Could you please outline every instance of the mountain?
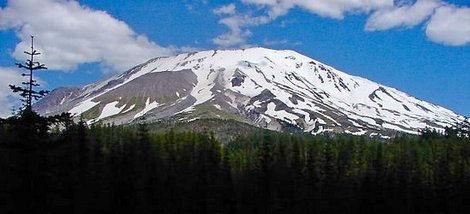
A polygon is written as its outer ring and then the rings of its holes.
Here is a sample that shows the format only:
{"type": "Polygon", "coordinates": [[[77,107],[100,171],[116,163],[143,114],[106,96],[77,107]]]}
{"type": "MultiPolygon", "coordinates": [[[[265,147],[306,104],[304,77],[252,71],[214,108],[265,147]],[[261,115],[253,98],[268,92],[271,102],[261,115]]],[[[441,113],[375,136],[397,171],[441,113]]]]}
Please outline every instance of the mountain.
{"type": "Polygon", "coordinates": [[[48,115],[69,112],[77,116],[81,116],[90,123],[101,121],[107,123],[124,124],[144,120],[151,122],[166,119],[190,121],[202,118],[214,118],[231,119],[273,130],[298,129],[315,134],[325,132],[340,132],[371,135],[389,136],[397,132],[417,133],[419,129],[428,128],[442,129],[463,122],[466,118],[442,107],[420,100],[393,88],[382,85],[360,77],[350,75],[291,50],[274,50],[262,48],[252,48],[240,50],[216,50],[187,53],[169,57],[160,57],[150,60],[123,73],[97,83],[80,88],[58,88],[34,105],[39,114],[48,115]]]}

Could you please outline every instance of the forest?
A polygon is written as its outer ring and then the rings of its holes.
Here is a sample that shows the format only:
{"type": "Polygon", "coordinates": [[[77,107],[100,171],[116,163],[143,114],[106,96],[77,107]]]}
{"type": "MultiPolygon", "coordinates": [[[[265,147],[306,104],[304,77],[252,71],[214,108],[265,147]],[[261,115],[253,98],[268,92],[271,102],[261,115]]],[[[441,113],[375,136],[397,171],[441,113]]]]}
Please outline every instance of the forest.
{"type": "Polygon", "coordinates": [[[68,114],[49,118],[40,116],[33,111],[23,111],[15,116],[0,120],[0,213],[236,213],[466,213],[470,208],[470,139],[457,130],[449,129],[444,134],[425,130],[420,136],[402,135],[389,140],[341,134],[312,135],[258,131],[247,132],[226,143],[222,143],[217,140],[218,133],[169,131],[161,132],[149,131],[148,125],[121,126],[97,124],[88,125],[84,122],[73,122],[68,114]]]}

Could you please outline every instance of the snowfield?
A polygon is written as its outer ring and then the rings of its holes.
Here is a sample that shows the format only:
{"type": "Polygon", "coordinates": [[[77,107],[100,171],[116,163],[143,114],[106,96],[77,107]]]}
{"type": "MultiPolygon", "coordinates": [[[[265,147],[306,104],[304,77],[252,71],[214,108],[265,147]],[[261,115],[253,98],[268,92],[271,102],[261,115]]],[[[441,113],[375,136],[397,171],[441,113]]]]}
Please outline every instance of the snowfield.
{"type": "MultiPolygon", "coordinates": [[[[75,104],[72,108],[63,110],[78,115],[88,111],[97,105],[101,106],[102,111],[94,118],[87,118],[94,121],[103,120],[111,120],[112,116],[125,113],[128,117],[127,122],[131,122],[139,117],[156,115],[160,118],[174,116],[174,114],[196,112],[197,107],[209,102],[214,109],[227,112],[258,126],[280,130],[279,126],[280,122],[289,123],[311,133],[318,133],[329,131],[374,135],[385,130],[393,130],[410,133],[418,133],[419,129],[430,128],[441,130],[446,126],[452,126],[467,119],[447,109],[415,98],[394,88],[388,87],[357,76],[353,76],[291,50],[274,50],[263,48],[250,48],[239,50],[214,50],[180,54],[175,56],[155,58],[128,71],[92,85],[85,86],[75,100],[75,104]],[[141,97],[134,99],[130,96],[139,96],[140,91],[150,87],[142,84],[141,89],[132,88],[134,93],[118,95],[128,102],[123,104],[119,98],[111,101],[102,98],[120,88],[124,87],[148,74],[169,71],[178,76],[178,71],[191,71],[196,77],[189,90],[175,91],[168,95],[161,95],[154,97],[141,97]],[[129,100],[145,100],[145,103],[129,103],[129,100]]],[[[188,116],[188,120],[195,119],[188,116]]]]}

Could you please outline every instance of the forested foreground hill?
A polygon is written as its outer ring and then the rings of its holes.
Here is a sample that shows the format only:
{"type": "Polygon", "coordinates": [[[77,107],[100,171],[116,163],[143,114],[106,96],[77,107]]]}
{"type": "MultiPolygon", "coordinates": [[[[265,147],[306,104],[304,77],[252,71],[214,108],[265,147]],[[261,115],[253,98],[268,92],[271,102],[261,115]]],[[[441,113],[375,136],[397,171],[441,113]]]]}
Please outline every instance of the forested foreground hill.
{"type": "Polygon", "coordinates": [[[216,213],[467,213],[470,207],[470,140],[451,133],[443,136],[429,132],[421,136],[403,136],[388,141],[347,135],[321,136],[286,134],[259,131],[247,132],[227,143],[221,143],[213,136],[218,134],[174,131],[150,132],[145,124],[133,127],[92,125],[65,123],[63,130],[47,130],[44,121],[38,120],[32,124],[21,118],[0,121],[0,213],[216,213]]]}

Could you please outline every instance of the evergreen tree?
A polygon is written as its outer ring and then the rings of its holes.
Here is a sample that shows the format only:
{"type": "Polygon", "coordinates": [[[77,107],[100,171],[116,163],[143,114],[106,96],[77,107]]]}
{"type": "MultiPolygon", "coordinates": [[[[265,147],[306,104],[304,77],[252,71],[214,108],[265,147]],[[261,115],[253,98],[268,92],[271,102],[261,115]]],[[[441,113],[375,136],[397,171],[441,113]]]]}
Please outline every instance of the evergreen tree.
{"type": "Polygon", "coordinates": [[[270,135],[264,132],[263,138],[261,142],[258,154],[258,160],[256,164],[256,169],[258,185],[258,202],[261,202],[257,205],[259,213],[270,213],[271,207],[271,191],[273,156],[273,151],[272,147],[273,145],[273,141],[270,135]]]}
{"type": "Polygon", "coordinates": [[[41,54],[34,49],[34,38],[35,37],[31,36],[31,48],[30,52],[24,50],[24,53],[30,57],[30,58],[25,61],[27,62],[15,64],[20,68],[24,69],[28,71],[27,73],[23,73],[22,76],[26,76],[30,78],[27,82],[23,82],[24,87],[13,85],[9,85],[13,92],[19,93],[22,98],[23,104],[23,111],[32,111],[32,101],[37,100],[45,96],[49,92],[45,90],[36,91],[33,87],[39,86],[38,82],[33,77],[34,71],[46,69],[45,65],[38,62],[34,60],[34,57],[41,54]]]}

